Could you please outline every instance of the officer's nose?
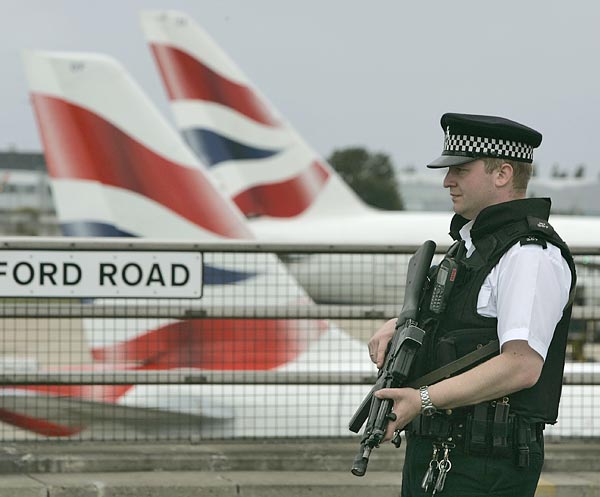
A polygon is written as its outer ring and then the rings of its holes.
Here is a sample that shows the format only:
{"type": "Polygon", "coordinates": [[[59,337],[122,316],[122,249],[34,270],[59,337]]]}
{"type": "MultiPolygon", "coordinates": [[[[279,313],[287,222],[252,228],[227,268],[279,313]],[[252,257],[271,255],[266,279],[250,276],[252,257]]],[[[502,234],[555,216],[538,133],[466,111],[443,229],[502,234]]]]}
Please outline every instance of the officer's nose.
{"type": "Polygon", "coordinates": [[[443,184],[444,188],[449,188],[456,185],[452,172],[451,168],[448,168],[448,170],[444,178],[443,184]]]}

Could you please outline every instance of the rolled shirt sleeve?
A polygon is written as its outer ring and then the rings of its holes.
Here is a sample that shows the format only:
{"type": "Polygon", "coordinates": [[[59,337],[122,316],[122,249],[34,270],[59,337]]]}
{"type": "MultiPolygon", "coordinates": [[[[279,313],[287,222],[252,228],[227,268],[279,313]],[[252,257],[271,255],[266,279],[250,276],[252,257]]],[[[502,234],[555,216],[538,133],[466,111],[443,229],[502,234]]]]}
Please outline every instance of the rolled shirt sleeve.
{"type": "Polygon", "coordinates": [[[556,246],[548,244],[546,248],[536,244],[522,245],[518,242],[503,256],[487,277],[479,293],[478,300],[478,313],[486,317],[498,317],[498,335],[501,348],[507,341],[518,340],[526,340],[531,348],[545,360],[557,324],[560,320],[564,309],[568,301],[571,281],[571,274],[567,263],[556,246]]]}

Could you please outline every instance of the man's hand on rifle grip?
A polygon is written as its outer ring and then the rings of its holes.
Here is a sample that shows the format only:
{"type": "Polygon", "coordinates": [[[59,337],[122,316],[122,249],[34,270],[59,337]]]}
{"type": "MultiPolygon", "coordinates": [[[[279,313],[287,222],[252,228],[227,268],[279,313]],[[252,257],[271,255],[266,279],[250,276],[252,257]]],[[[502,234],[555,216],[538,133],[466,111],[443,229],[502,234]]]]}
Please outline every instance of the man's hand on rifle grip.
{"type": "Polygon", "coordinates": [[[397,319],[394,318],[389,320],[378,330],[372,336],[368,343],[369,354],[372,361],[376,364],[380,370],[383,366],[388,345],[394,333],[397,319]]]}
{"type": "Polygon", "coordinates": [[[417,389],[409,388],[385,388],[375,392],[374,395],[380,399],[392,399],[394,402],[391,413],[395,415],[396,419],[389,422],[384,440],[385,441],[391,440],[395,431],[405,428],[421,411],[421,398],[417,389]]]}

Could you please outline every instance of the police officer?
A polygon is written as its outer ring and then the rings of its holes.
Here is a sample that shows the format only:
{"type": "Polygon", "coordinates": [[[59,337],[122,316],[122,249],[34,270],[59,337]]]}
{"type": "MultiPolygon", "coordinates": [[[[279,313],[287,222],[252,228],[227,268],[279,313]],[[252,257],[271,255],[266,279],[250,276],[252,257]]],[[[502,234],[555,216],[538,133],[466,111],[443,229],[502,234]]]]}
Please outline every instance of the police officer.
{"type": "MultiPolygon", "coordinates": [[[[526,188],[532,173],[533,150],[540,145],[543,136],[533,129],[502,117],[449,113],[442,116],[441,123],[445,135],[443,155],[429,164],[428,168],[447,168],[443,186],[449,190],[455,214],[451,223],[451,235],[456,241],[447,257],[453,259],[458,271],[451,291],[445,296],[444,309],[432,311],[431,289],[425,292],[419,321],[425,323],[427,334],[416,360],[413,377],[418,377],[497,339],[499,344],[497,355],[451,378],[419,388],[382,389],[374,395],[394,400],[393,411],[398,418],[388,426],[387,439],[395,430],[405,428],[407,440],[402,489],[402,497],[441,494],[449,497],[486,496],[533,496],[540,476],[544,455],[542,430],[546,423],[556,423],[564,365],[567,333],[575,284],[575,269],[569,249],[549,224],[550,199],[526,198],[526,188]]],[[[395,320],[390,320],[368,341],[372,361],[382,367],[386,347],[394,330],[395,320]]],[[[430,277],[430,282],[439,281],[434,268],[430,277]]]]}

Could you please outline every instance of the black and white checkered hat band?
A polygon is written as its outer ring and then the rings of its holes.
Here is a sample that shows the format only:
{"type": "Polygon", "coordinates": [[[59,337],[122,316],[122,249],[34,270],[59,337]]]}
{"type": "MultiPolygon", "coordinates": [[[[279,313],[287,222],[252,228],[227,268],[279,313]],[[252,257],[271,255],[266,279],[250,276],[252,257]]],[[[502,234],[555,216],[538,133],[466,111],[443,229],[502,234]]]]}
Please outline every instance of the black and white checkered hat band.
{"type": "Polygon", "coordinates": [[[533,162],[533,151],[534,147],[518,142],[494,138],[479,137],[466,135],[458,135],[446,134],[444,146],[444,155],[464,155],[474,157],[484,156],[507,158],[528,162],[533,162]]]}

